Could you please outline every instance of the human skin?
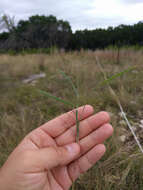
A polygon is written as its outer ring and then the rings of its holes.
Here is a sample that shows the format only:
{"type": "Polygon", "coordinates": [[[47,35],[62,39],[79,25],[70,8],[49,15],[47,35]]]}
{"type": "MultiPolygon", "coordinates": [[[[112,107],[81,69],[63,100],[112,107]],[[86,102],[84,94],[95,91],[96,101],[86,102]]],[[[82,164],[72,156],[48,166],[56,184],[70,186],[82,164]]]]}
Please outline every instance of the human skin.
{"type": "Polygon", "coordinates": [[[105,147],[103,144],[106,139],[112,135],[113,129],[109,122],[110,118],[107,112],[100,112],[93,115],[94,111],[91,105],[86,105],[83,112],[83,107],[78,108],[78,113],[80,122],[79,131],[79,142],[77,143],[75,142],[76,136],[76,125],[75,110],[71,111],[60,116],[46,123],[38,128],[34,130],[26,136],[20,144],[16,147],[0,170],[0,189],[5,190],[68,190],[74,181],[78,178],[80,174],[86,172],[90,168],[104,155],[105,151],[105,147]]]}

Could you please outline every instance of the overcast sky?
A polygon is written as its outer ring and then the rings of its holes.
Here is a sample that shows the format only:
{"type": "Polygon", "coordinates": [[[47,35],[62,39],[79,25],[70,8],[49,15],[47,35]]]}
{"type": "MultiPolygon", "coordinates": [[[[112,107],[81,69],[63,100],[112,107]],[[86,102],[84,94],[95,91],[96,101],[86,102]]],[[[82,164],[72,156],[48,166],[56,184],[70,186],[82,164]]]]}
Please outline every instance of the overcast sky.
{"type": "Polygon", "coordinates": [[[39,14],[49,15],[51,14],[55,16],[59,19],[66,20],[70,22],[73,31],[86,28],[88,29],[101,28],[106,28],[109,26],[116,26],[120,24],[133,24],[143,20],[143,0],[0,0],[0,15],[5,13],[16,17],[17,20],[21,19],[25,19],[32,15],[39,14]]]}

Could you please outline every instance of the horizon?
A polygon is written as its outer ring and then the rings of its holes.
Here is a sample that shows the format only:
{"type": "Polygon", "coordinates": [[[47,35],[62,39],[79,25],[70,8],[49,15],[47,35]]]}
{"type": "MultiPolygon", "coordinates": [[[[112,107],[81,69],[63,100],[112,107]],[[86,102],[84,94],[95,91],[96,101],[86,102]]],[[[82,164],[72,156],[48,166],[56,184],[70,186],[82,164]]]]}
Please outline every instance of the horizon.
{"type": "MultiPolygon", "coordinates": [[[[40,14],[36,14],[34,15],[32,15],[27,18],[26,18],[22,20],[27,20],[32,16],[36,16],[36,15],[41,16],[55,16],[57,19],[57,20],[61,20],[69,22],[69,23],[71,27],[72,32],[75,33],[77,31],[82,31],[86,30],[91,31],[89,30],[93,31],[91,30],[105,29],[106,30],[111,27],[111,28],[115,29],[114,28],[121,26],[119,25],[132,26],[139,23],[139,22],[143,22],[143,20],[140,20],[134,23],[130,24],[126,24],[122,23],[117,25],[111,25],[102,27],[104,26],[99,27],[101,26],[94,28],[90,28],[78,29],[74,31],[72,28],[71,24],[68,20],[60,19],[59,19],[54,15],[50,14],[48,15],[40,14]]],[[[7,29],[0,29],[0,33],[7,32],[8,32],[7,29]]],[[[16,25],[17,25],[20,20],[16,20],[16,25]]],[[[11,16],[9,14],[6,15],[11,16]]],[[[13,17],[15,17],[14,14],[13,17]]]]}

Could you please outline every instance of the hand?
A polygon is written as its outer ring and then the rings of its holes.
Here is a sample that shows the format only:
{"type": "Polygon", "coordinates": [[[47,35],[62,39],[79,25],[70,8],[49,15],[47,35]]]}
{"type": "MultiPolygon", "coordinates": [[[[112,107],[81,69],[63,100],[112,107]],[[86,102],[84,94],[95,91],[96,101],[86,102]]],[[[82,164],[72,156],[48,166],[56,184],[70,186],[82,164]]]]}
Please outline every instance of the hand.
{"type": "Polygon", "coordinates": [[[76,135],[76,127],[75,110],[71,111],[56,118],[50,121],[29,133],[10,155],[8,159],[0,170],[0,189],[5,190],[68,190],[77,177],[78,178],[80,174],[86,171],[91,167],[102,157],[105,152],[105,147],[102,143],[111,135],[113,131],[112,127],[109,123],[109,115],[105,112],[100,112],[94,115],[93,114],[94,110],[91,106],[87,105],[88,106],[78,108],[78,113],[80,122],[79,143],[75,143],[76,135]]]}

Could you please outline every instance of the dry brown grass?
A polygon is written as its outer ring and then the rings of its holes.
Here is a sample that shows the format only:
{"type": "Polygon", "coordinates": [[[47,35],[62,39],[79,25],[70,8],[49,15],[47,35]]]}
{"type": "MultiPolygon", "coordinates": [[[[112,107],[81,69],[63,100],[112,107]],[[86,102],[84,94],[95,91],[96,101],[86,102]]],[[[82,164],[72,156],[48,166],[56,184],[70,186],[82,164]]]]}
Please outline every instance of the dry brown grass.
{"type": "Polygon", "coordinates": [[[111,121],[114,128],[114,134],[106,143],[107,151],[102,160],[84,175],[83,175],[77,180],[75,189],[82,190],[122,190],[143,190],[143,157],[138,148],[130,132],[125,124],[120,121],[124,120],[119,115],[120,109],[110,94],[106,85],[101,87],[101,83],[104,79],[95,61],[95,57],[98,56],[106,74],[110,76],[114,74],[130,67],[136,66],[136,69],[111,82],[111,86],[116,92],[127,115],[132,124],[136,126],[136,133],[143,146],[143,130],[138,126],[139,122],[143,117],[143,51],[135,51],[128,49],[122,49],[120,52],[120,64],[117,64],[117,51],[113,50],[107,50],[103,51],[99,50],[94,52],[86,51],[48,55],[41,54],[37,55],[20,55],[16,56],[2,55],[0,57],[0,132],[0,164],[2,165],[12,150],[27,133],[46,121],[70,109],[64,105],[48,98],[43,97],[38,94],[35,88],[39,88],[48,91],[55,95],[63,98],[75,103],[76,99],[65,79],[59,74],[59,68],[71,76],[74,82],[78,88],[80,93],[79,105],[90,104],[94,106],[96,112],[103,110],[108,111],[112,113],[112,117],[111,121]],[[36,74],[42,72],[46,72],[46,78],[40,79],[37,82],[34,87],[30,84],[23,84],[22,80],[32,74],[36,74]],[[124,142],[121,142],[120,138],[123,134],[126,137],[124,142]]]}

